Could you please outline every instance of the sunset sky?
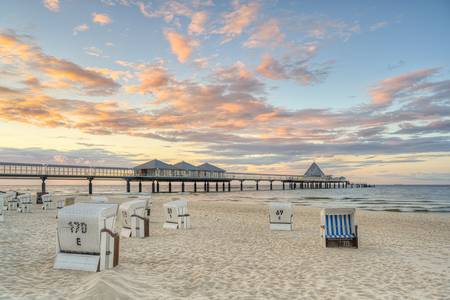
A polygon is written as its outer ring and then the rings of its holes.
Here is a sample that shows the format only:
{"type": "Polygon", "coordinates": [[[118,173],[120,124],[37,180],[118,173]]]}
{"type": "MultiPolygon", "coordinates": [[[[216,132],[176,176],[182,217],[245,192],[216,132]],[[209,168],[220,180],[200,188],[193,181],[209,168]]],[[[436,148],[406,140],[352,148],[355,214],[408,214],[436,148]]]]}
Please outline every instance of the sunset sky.
{"type": "Polygon", "coordinates": [[[98,1],[16,0],[0,1],[0,161],[76,164],[111,166],[131,166],[156,158],[172,163],[184,160],[198,164],[207,161],[231,171],[302,174],[313,160],[327,173],[373,183],[450,184],[450,1],[225,1],[214,0],[164,1],[104,0],[98,1]]]}

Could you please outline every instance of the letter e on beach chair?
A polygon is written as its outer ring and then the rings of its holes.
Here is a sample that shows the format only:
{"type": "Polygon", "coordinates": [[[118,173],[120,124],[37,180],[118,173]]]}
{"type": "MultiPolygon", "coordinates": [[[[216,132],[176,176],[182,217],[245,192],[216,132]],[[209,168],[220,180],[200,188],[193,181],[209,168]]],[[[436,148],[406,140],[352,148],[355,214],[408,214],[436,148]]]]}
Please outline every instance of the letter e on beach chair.
{"type": "Polygon", "coordinates": [[[321,210],[321,235],[324,248],[325,247],[351,247],[358,248],[358,227],[356,221],[356,210],[353,208],[327,208],[321,210]]]}
{"type": "Polygon", "coordinates": [[[269,204],[269,214],[270,230],[285,230],[289,231],[293,229],[293,208],[291,203],[283,202],[273,202],[269,204]]]}
{"type": "Polygon", "coordinates": [[[171,229],[182,229],[180,228],[186,229],[190,228],[190,216],[187,209],[187,200],[176,200],[174,201],[168,202],[164,204],[164,208],[165,222],[162,228],[171,229]]]}
{"type": "Polygon", "coordinates": [[[77,203],[58,210],[57,229],[57,254],[54,263],[54,269],[66,269],[97,272],[114,267],[119,263],[119,244],[120,238],[118,234],[114,232],[116,217],[117,216],[118,204],[88,203],[77,203]]]}
{"type": "Polygon", "coordinates": [[[126,237],[136,237],[143,238],[149,236],[149,218],[147,215],[147,201],[138,199],[126,202],[120,205],[119,210],[119,216],[121,220],[121,236],[126,237]]]}

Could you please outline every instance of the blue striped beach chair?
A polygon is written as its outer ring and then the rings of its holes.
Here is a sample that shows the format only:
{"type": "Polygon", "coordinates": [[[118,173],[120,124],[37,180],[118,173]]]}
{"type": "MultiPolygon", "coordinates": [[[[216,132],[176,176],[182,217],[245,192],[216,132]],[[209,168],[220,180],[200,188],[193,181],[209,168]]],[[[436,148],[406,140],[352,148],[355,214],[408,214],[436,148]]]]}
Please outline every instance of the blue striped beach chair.
{"type": "Polygon", "coordinates": [[[351,247],[358,248],[358,227],[356,223],[356,210],[353,208],[327,208],[321,210],[321,235],[324,248],[325,247],[351,247]]]}

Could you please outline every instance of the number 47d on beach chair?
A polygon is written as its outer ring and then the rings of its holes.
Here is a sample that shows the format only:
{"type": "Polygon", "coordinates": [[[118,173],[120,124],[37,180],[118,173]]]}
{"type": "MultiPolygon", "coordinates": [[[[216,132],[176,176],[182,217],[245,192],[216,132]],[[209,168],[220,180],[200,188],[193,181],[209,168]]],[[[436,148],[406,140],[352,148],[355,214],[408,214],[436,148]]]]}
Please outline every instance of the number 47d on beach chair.
{"type": "Polygon", "coordinates": [[[356,210],[353,208],[327,208],[321,210],[321,235],[324,248],[325,247],[351,247],[358,248],[358,227],[356,223],[356,210]]]}

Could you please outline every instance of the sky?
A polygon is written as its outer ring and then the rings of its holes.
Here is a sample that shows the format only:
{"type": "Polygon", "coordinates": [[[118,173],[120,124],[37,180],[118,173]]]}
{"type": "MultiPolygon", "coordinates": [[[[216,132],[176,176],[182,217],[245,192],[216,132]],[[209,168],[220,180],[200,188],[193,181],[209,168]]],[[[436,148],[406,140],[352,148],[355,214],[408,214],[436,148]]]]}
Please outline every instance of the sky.
{"type": "Polygon", "coordinates": [[[0,1],[0,161],[73,164],[129,167],[156,158],[173,164],[183,160],[196,164],[210,162],[230,171],[301,175],[314,160],[329,174],[345,176],[354,181],[382,184],[450,184],[450,1],[230,1],[208,0],[170,1],[108,0],[90,1],[36,0],[0,1]]]}

